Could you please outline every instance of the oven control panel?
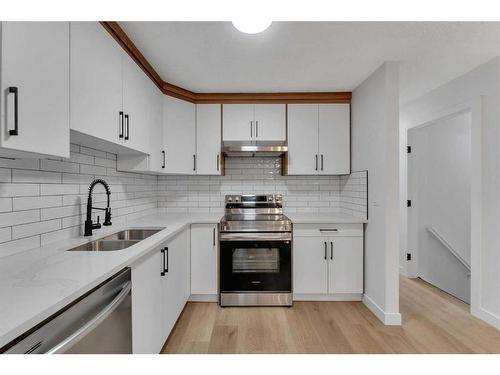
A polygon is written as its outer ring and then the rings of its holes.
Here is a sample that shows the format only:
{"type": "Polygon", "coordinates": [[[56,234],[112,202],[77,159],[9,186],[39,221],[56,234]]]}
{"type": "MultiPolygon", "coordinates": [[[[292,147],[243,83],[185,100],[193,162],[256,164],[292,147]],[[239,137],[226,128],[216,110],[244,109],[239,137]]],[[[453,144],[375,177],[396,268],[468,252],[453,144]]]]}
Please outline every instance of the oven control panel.
{"type": "Polygon", "coordinates": [[[239,203],[258,204],[273,203],[282,204],[282,194],[267,194],[265,195],[226,195],[225,200],[226,203],[239,203]]]}

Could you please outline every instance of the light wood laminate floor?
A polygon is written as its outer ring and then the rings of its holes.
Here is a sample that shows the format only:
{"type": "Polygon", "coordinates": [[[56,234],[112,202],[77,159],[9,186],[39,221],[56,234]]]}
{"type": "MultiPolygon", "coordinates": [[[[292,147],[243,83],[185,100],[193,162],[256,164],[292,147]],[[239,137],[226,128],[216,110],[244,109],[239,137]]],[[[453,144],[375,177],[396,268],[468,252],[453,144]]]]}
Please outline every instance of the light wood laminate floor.
{"type": "Polygon", "coordinates": [[[292,308],[255,307],[233,308],[220,308],[214,303],[188,303],[162,353],[500,353],[500,331],[471,316],[467,305],[421,280],[402,278],[400,284],[400,308],[404,323],[399,327],[384,326],[361,302],[295,302],[292,308]]]}

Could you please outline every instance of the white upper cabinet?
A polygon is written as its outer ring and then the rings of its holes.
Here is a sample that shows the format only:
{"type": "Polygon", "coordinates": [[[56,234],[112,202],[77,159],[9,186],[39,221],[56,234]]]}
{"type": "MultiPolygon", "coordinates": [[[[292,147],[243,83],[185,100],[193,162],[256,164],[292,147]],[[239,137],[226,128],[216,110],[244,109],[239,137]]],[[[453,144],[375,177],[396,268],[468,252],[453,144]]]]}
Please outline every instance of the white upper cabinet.
{"type": "Polygon", "coordinates": [[[256,104],[254,107],[254,113],[255,125],[254,140],[261,141],[286,141],[286,104],[256,104]]]}
{"type": "Polygon", "coordinates": [[[251,141],[254,137],[254,106],[251,104],[230,104],[226,105],[223,105],[223,141],[251,141]]]}
{"type": "Polygon", "coordinates": [[[124,136],[123,138],[124,144],[136,150],[144,152],[149,152],[149,131],[151,120],[151,114],[152,110],[151,101],[152,81],[127,54],[123,52],[123,110],[125,119],[124,136]]]}
{"type": "Polygon", "coordinates": [[[227,104],[223,106],[223,141],[285,141],[286,137],[286,105],[282,104],[227,104]]]}
{"type": "Polygon", "coordinates": [[[318,168],[318,104],[288,104],[288,175],[306,175],[317,174],[318,168]]]}
{"type": "Polygon", "coordinates": [[[1,126],[0,137],[0,155],[26,157],[48,155],[46,156],[69,157],[70,89],[70,68],[69,64],[70,32],[68,22],[1,22],[1,67],[0,122],[1,126]]]}
{"type": "Polygon", "coordinates": [[[71,129],[109,142],[118,143],[123,142],[122,99],[123,86],[122,69],[123,50],[98,22],[71,22],[71,129]]]}
{"type": "Polygon", "coordinates": [[[148,159],[149,161],[148,170],[152,172],[163,172],[165,168],[164,160],[163,145],[163,102],[164,94],[160,91],[151,83],[154,86],[150,93],[151,116],[151,120],[149,132],[149,155],[148,159]]]}
{"type": "Polygon", "coordinates": [[[196,174],[196,138],[195,113],[196,109],[195,104],[168,96],[165,96],[163,100],[163,131],[165,158],[165,173],[176,174],[196,174]]]}
{"type": "Polygon", "coordinates": [[[350,174],[350,108],[349,104],[319,104],[319,129],[318,133],[319,151],[318,149],[321,164],[319,170],[320,174],[332,175],[341,174],[350,174]]]}
{"type": "Polygon", "coordinates": [[[206,175],[221,175],[221,104],[196,104],[196,173],[206,175]]]}
{"type": "Polygon", "coordinates": [[[350,174],[350,104],[289,104],[288,109],[288,175],[311,175],[322,174],[327,175],[350,174]]]}

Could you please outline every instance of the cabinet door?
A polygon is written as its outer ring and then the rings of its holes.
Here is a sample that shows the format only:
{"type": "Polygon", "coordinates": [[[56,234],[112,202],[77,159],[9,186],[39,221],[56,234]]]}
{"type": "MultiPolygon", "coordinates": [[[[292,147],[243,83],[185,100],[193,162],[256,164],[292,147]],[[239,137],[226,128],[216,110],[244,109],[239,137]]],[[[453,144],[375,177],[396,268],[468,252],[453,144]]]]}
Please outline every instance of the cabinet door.
{"type": "Polygon", "coordinates": [[[195,174],[196,151],[195,144],[196,135],[195,130],[195,105],[191,103],[171,97],[165,96],[163,107],[164,139],[166,162],[165,172],[175,174],[195,174]]]}
{"type": "Polygon", "coordinates": [[[250,104],[223,104],[223,141],[249,141],[255,138],[254,109],[254,105],[250,104]]]}
{"type": "Polygon", "coordinates": [[[327,246],[327,239],[316,237],[295,237],[293,251],[293,292],[296,294],[323,294],[327,293],[328,279],[328,263],[325,257],[325,246],[327,246]]]}
{"type": "Polygon", "coordinates": [[[164,334],[168,337],[184,306],[189,296],[190,290],[189,286],[190,280],[190,271],[189,230],[184,230],[167,244],[166,257],[167,271],[163,280],[163,328],[164,334]]]}
{"type": "Polygon", "coordinates": [[[288,175],[314,175],[318,173],[319,162],[318,147],[318,104],[289,104],[288,109],[288,175]]]}
{"type": "Polygon", "coordinates": [[[70,120],[69,109],[69,47],[69,22],[1,22],[1,75],[0,79],[1,85],[1,120],[0,143],[2,147],[17,151],[69,158],[69,124],[70,120]],[[17,123],[17,135],[14,131],[17,123]]]}
{"type": "Polygon", "coordinates": [[[197,153],[196,170],[197,174],[212,175],[220,175],[221,168],[220,164],[221,140],[221,104],[196,104],[196,137],[197,153]]]}
{"type": "Polygon", "coordinates": [[[163,93],[156,88],[153,83],[151,83],[150,100],[150,111],[149,148],[149,161],[150,159],[149,167],[152,172],[163,172],[165,168],[163,168],[164,164],[163,153],[163,126],[162,115],[163,93]]]}
{"type": "Polygon", "coordinates": [[[350,108],[349,104],[319,104],[319,144],[320,166],[319,170],[320,174],[334,175],[337,174],[350,174],[350,108]]]}
{"type": "Polygon", "coordinates": [[[163,316],[162,311],[162,259],[159,249],[140,263],[132,267],[132,331],[133,353],[154,354],[159,353],[166,339],[164,332],[161,328],[163,316]]]}
{"type": "Polygon", "coordinates": [[[125,125],[123,142],[126,146],[138,151],[149,152],[149,140],[150,118],[151,114],[149,97],[150,95],[152,81],[149,78],[129,56],[124,51],[123,55],[123,110],[125,118],[125,125]]]}
{"type": "Polygon", "coordinates": [[[122,134],[120,115],[122,108],[122,49],[101,25],[97,22],[71,22],[71,129],[89,135],[114,143],[121,143],[120,133],[122,134]]]}
{"type": "Polygon", "coordinates": [[[213,224],[193,224],[191,227],[191,294],[217,294],[217,225],[213,224]]]}
{"type": "Polygon", "coordinates": [[[259,141],[285,141],[286,137],[286,104],[256,104],[254,108],[255,114],[255,139],[259,141]]]}
{"type": "Polygon", "coordinates": [[[363,293],[363,237],[333,237],[329,239],[328,248],[329,270],[329,293],[363,293]],[[331,252],[333,246],[333,255],[331,252]]]}

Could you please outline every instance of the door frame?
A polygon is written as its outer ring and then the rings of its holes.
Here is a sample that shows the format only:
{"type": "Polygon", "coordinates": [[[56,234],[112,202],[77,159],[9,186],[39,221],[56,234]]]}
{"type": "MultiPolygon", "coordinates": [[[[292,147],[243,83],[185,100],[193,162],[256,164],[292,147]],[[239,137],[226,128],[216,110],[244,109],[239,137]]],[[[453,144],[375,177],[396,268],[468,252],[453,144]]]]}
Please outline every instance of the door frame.
{"type": "MultiPolygon", "coordinates": [[[[418,123],[409,123],[406,130],[406,135],[408,140],[408,131],[431,125],[435,122],[456,116],[462,113],[470,112],[471,116],[471,168],[470,203],[471,225],[470,231],[471,267],[471,299],[470,310],[472,314],[484,319],[481,309],[481,257],[482,239],[481,235],[482,221],[482,110],[482,105],[483,97],[479,96],[474,99],[461,104],[444,109],[438,112],[428,114],[420,119],[418,123]]],[[[406,276],[412,278],[418,277],[418,253],[415,258],[407,262],[406,276]]],[[[415,228],[410,228],[410,216],[415,217],[416,213],[413,207],[407,215],[406,226],[406,238],[407,248],[411,248],[410,243],[410,239],[415,228]]],[[[408,167],[406,172],[407,184],[407,190],[409,193],[411,184],[408,167]]],[[[412,238],[417,238],[414,234],[412,238]]]]}

